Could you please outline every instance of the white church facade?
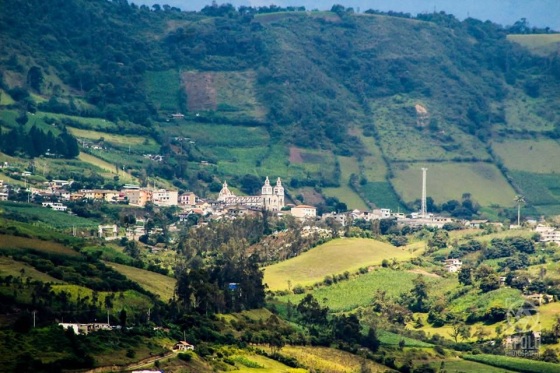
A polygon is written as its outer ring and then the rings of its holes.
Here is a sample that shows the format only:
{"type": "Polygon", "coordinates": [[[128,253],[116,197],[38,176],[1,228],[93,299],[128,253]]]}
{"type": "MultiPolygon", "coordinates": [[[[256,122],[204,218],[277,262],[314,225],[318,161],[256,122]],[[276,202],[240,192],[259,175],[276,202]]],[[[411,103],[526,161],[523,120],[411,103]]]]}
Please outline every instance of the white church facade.
{"type": "Polygon", "coordinates": [[[283,186],[280,178],[277,179],[276,185],[272,187],[267,176],[265,182],[261,190],[261,194],[257,196],[236,196],[230,191],[226,181],[224,183],[217,200],[227,205],[240,205],[259,208],[263,208],[269,211],[280,211],[285,206],[284,201],[285,195],[283,186]]]}

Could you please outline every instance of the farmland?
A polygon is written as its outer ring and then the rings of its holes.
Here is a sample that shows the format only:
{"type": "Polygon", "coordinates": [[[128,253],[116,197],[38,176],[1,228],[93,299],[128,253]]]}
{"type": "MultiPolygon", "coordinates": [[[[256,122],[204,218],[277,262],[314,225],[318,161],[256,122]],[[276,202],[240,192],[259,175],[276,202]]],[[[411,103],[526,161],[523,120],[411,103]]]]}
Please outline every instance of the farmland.
{"type": "Polygon", "coordinates": [[[287,281],[290,280],[293,285],[309,285],[323,280],[325,276],[341,273],[345,271],[354,272],[361,267],[381,264],[383,259],[390,259],[405,260],[413,257],[418,254],[402,248],[397,248],[389,244],[374,240],[364,239],[336,239],[313,249],[294,258],[265,268],[264,282],[273,290],[286,289],[288,285],[287,281]]]}
{"type": "MultiPolygon", "coordinates": [[[[323,305],[328,306],[332,312],[349,311],[362,306],[366,306],[371,304],[378,290],[385,291],[388,297],[396,297],[411,290],[413,286],[412,280],[417,278],[418,274],[410,272],[394,270],[385,268],[380,268],[367,273],[345,281],[340,281],[331,285],[318,288],[313,291],[313,296],[317,299],[321,301],[323,305]]],[[[277,298],[281,301],[297,304],[306,294],[292,295],[284,296],[277,298]]],[[[424,278],[431,286],[436,287],[440,279],[429,277],[424,278]]]]}
{"type": "Polygon", "coordinates": [[[160,274],[132,267],[124,265],[108,262],[107,265],[128,278],[133,281],[136,282],[145,289],[159,296],[164,301],[168,301],[174,296],[175,284],[176,280],[170,277],[160,274]]]}
{"type": "MultiPolygon", "coordinates": [[[[17,261],[7,257],[0,256],[0,277],[12,276],[16,278],[21,276],[23,278],[30,278],[34,280],[45,282],[58,283],[64,283],[64,281],[56,279],[48,274],[38,271],[33,267],[26,263],[17,261]]],[[[0,239],[2,239],[1,235],[0,239]]]]}
{"type": "Polygon", "coordinates": [[[557,51],[560,44],[560,34],[535,34],[534,35],[528,34],[516,34],[508,35],[508,40],[515,42],[525,47],[535,54],[545,56],[557,51]]]}
{"type": "Polygon", "coordinates": [[[524,139],[512,139],[506,142],[498,142],[493,144],[493,148],[508,169],[529,172],[539,174],[560,173],[560,165],[556,162],[550,162],[551,159],[555,159],[560,151],[560,145],[555,140],[549,139],[534,140],[524,139]]]}
{"type": "Polygon", "coordinates": [[[480,163],[440,163],[402,164],[400,168],[395,171],[395,178],[391,180],[404,201],[413,201],[420,198],[422,177],[420,167],[427,167],[427,195],[432,197],[438,204],[453,199],[459,200],[463,193],[470,193],[473,199],[483,205],[496,204],[502,206],[513,206],[514,191],[497,168],[493,164],[478,162],[480,163]]]}
{"type": "Polygon", "coordinates": [[[479,362],[485,364],[527,373],[558,373],[558,365],[556,364],[539,361],[525,359],[505,356],[489,355],[481,354],[479,355],[464,355],[463,358],[467,360],[479,362]]]}
{"type": "Polygon", "coordinates": [[[20,214],[31,220],[36,220],[42,224],[59,229],[65,229],[74,227],[85,228],[90,228],[97,227],[97,223],[93,220],[71,215],[65,212],[52,210],[52,209],[30,204],[21,204],[9,202],[0,203],[0,207],[7,212],[12,212],[20,214]]]}
{"type": "Polygon", "coordinates": [[[24,250],[29,249],[51,254],[56,254],[74,256],[79,256],[79,253],[61,244],[50,241],[44,241],[39,239],[22,237],[0,234],[0,250],[4,250],[19,249],[24,250]]]}

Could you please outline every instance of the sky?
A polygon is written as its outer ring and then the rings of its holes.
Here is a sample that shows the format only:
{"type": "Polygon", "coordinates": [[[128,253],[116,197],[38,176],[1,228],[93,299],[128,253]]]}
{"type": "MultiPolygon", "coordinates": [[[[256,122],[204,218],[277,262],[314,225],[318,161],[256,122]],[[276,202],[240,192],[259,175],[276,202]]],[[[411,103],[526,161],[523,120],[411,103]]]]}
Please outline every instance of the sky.
{"type": "MultiPolygon", "coordinates": [[[[363,12],[369,9],[405,12],[415,15],[419,13],[438,11],[444,11],[453,15],[462,20],[468,17],[476,18],[484,21],[489,20],[505,26],[513,24],[522,18],[526,18],[530,26],[549,27],[554,30],[560,31],[560,0],[337,0],[328,1],[320,0],[216,0],[217,4],[229,3],[237,7],[241,5],[259,7],[273,4],[284,7],[289,6],[304,6],[309,10],[317,9],[322,10],[329,10],[333,4],[339,4],[352,8],[356,11],[363,12]]],[[[128,0],[139,5],[167,4],[188,11],[197,11],[210,4],[213,0],[128,0]]]]}

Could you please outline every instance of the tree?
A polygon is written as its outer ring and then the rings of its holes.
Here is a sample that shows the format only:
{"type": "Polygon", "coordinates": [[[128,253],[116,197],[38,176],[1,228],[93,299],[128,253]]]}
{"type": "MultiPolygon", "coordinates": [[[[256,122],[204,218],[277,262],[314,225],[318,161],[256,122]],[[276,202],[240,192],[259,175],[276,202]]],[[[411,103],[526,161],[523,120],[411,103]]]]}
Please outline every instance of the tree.
{"type": "Polygon", "coordinates": [[[376,330],[373,326],[369,328],[367,335],[363,337],[362,343],[362,347],[363,346],[367,348],[371,350],[370,351],[376,353],[380,346],[380,341],[377,335],[376,330]]]}
{"type": "Polygon", "coordinates": [[[41,93],[41,86],[44,80],[43,74],[41,68],[37,66],[34,66],[29,69],[27,76],[27,82],[28,86],[36,91],[36,92],[41,93]]]}
{"type": "Polygon", "coordinates": [[[460,270],[458,274],[458,282],[464,285],[472,285],[473,281],[472,280],[472,269],[471,267],[463,266],[460,270]]]}
{"type": "Polygon", "coordinates": [[[305,323],[321,325],[327,325],[327,319],[328,307],[322,308],[319,303],[311,294],[307,294],[297,306],[296,308],[305,323]]]}

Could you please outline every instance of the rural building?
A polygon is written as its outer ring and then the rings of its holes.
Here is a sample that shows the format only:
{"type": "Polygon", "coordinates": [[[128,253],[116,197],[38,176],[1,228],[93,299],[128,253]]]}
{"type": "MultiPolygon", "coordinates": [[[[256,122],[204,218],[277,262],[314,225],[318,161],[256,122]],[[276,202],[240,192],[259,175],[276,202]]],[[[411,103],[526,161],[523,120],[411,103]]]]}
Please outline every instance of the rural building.
{"type": "Polygon", "coordinates": [[[292,207],[291,210],[291,215],[299,219],[314,219],[316,216],[316,209],[314,206],[304,205],[297,205],[299,206],[292,207]]]}
{"type": "Polygon", "coordinates": [[[43,202],[42,205],[43,207],[50,208],[56,211],[66,211],[68,207],[60,203],[50,202],[43,202]]]}
{"type": "Polygon", "coordinates": [[[82,334],[86,335],[89,333],[101,330],[112,330],[111,324],[106,323],[84,323],[86,324],[78,323],[58,323],[58,325],[63,327],[64,330],[72,329],[75,334],[82,334]]]}
{"type": "Polygon", "coordinates": [[[553,242],[559,245],[560,245],[560,231],[556,230],[556,228],[539,224],[535,227],[534,231],[540,235],[540,242],[553,242]]]}
{"type": "Polygon", "coordinates": [[[178,190],[173,190],[160,189],[152,191],[152,200],[155,206],[177,206],[178,202],[178,190]]]}
{"type": "Polygon", "coordinates": [[[173,346],[173,350],[184,351],[190,350],[194,350],[194,345],[191,344],[185,341],[179,341],[173,346]]]}
{"type": "Polygon", "coordinates": [[[185,192],[179,196],[178,202],[180,205],[193,206],[196,204],[196,195],[192,192],[185,192]]]}
{"type": "Polygon", "coordinates": [[[118,230],[118,229],[117,225],[99,225],[98,228],[98,236],[101,238],[109,239],[113,239],[117,238],[118,230]]]}
{"type": "Polygon", "coordinates": [[[457,272],[461,269],[462,265],[462,264],[461,260],[457,259],[448,259],[444,261],[444,266],[447,272],[453,273],[457,272]]]}
{"type": "Polygon", "coordinates": [[[123,191],[124,197],[128,200],[128,204],[134,206],[145,207],[146,203],[151,201],[152,195],[147,190],[139,189],[124,189],[123,191]]]}

